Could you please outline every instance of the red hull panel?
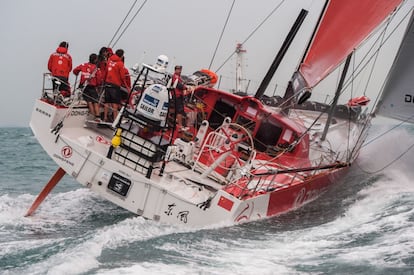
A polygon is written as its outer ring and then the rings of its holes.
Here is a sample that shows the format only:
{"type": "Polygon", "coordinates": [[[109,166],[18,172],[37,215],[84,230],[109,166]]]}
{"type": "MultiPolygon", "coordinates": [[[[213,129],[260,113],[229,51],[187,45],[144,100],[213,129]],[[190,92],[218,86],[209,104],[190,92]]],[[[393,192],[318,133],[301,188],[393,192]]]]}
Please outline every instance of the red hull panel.
{"type": "Polygon", "coordinates": [[[345,175],[349,168],[343,168],[333,172],[328,172],[312,178],[307,180],[303,183],[270,193],[269,203],[268,207],[267,216],[272,216],[290,211],[290,210],[295,209],[306,203],[315,199],[323,193],[331,185],[340,179],[340,177],[345,175]]]}

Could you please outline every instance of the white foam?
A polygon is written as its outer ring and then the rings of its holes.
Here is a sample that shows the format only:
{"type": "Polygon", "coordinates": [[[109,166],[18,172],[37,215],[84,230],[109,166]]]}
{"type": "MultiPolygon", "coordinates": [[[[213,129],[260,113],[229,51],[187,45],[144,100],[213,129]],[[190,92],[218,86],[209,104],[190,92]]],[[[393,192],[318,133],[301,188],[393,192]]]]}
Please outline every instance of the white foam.
{"type": "Polygon", "coordinates": [[[395,125],[384,124],[386,125],[378,125],[374,128],[362,150],[357,163],[363,171],[374,173],[375,172],[383,172],[383,170],[388,168],[401,170],[403,173],[407,174],[414,175],[414,169],[412,169],[414,162],[414,137],[412,129],[409,127],[403,127],[403,126],[393,129],[395,125]]]}
{"type": "Polygon", "coordinates": [[[149,239],[177,232],[177,227],[162,226],[158,223],[145,220],[140,217],[134,217],[122,221],[116,224],[102,228],[92,232],[82,243],[70,247],[46,260],[31,267],[37,270],[48,270],[48,274],[77,274],[85,272],[91,269],[99,267],[100,263],[97,259],[105,248],[116,248],[131,242],[149,239]]]}
{"type": "MultiPolygon", "coordinates": [[[[176,233],[190,233],[197,230],[173,226],[168,226],[137,217],[129,218],[111,225],[96,229],[90,229],[77,239],[76,243],[65,245],[61,250],[49,258],[27,267],[31,274],[81,274],[96,269],[98,274],[222,274],[226,273],[237,274],[299,274],[297,265],[316,267],[321,264],[335,263],[383,267],[405,267],[404,259],[411,257],[414,250],[413,231],[414,186],[411,179],[413,157],[408,155],[382,171],[383,176],[376,175],[374,184],[365,179],[367,186],[349,199],[355,200],[347,209],[343,209],[344,214],[332,221],[318,226],[288,231],[269,231],[260,227],[261,235],[251,239],[238,235],[240,230],[244,230],[244,226],[232,228],[234,236],[227,238],[216,238],[206,230],[206,238],[197,239],[193,242],[167,241],[156,248],[177,256],[180,264],[169,264],[162,259],[151,262],[126,263],[122,268],[104,269],[100,257],[104,249],[121,249],[131,244],[176,233]]],[[[22,217],[35,196],[30,195],[21,195],[15,198],[6,195],[0,196],[0,226],[11,226],[23,225],[32,230],[53,230],[54,225],[59,226],[64,225],[75,226],[91,213],[105,213],[115,207],[102,201],[86,189],[79,189],[71,192],[51,194],[38,210],[33,218],[22,217]]],[[[372,170],[386,166],[393,158],[392,153],[403,152],[401,148],[410,144],[410,135],[405,131],[401,131],[391,138],[377,144],[373,144],[363,149],[369,154],[362,154],[359,163],[363,169],[372,170]]],[[[0,255],[5,255],[34,246],[61,244],[61,239],[9,241],[0,255]]],[[[226,230],[219,226],[214,226],[219,230],[226,230]]],[[[322,216],[325,210],[319,209],[322,216]]],[[[202,230],[194,234],[203,234],[202,230]]]]}

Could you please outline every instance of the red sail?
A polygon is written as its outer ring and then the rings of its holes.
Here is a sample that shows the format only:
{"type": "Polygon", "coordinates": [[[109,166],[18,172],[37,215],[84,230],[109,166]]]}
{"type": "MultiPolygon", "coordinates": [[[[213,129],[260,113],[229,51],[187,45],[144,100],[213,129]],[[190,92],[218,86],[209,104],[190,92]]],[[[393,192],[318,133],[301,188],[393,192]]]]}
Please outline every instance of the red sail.
{"type": "Polygon", "coordinates": [[[362,41],[400,4],[403,0],[331,0],[329,4],[309,50],[299,70],[306,82],[308,87],[314,87],[317,83],[323,79],[341,63],[352,50],[359,46],[362,41]]]}

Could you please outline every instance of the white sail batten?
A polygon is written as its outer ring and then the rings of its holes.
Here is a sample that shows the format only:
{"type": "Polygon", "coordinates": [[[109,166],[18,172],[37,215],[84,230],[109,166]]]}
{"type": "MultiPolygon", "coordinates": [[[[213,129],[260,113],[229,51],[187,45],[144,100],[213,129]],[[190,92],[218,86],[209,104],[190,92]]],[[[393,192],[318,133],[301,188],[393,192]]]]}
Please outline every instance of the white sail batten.
{"type": "Polygon", "coordinates": [[[414,57],[413,53],[414,45],[414,12],[411,17],[405,34],[399,50],[397,56],[391,69],[380,100],[376,110],[376,114],[391,118],[414,123],[414,57]]]}

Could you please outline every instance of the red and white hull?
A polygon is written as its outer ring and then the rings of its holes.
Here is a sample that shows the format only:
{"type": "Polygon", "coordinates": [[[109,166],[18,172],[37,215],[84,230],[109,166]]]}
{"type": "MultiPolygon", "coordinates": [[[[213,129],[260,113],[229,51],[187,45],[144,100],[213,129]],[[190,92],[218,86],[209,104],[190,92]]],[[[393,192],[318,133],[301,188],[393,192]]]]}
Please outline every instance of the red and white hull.
{"type": "MultiPolygon", "coordinates": [[[[49,156],[74,179],[105,199],[125,209],[149,219],[172,224],[185,224],[191,226],[202,226],[214,224],[231,224],[251,221],[277,215],[299,207],[315,199],[348,170],[348,167],[309,172],[289,173],[285,175],[258,177],[251,173],[250,178],[239,176],[239,180],[227,184],[217,180],[217,176],[211,176],[173,160],[168,161],[162,160],[151,171],[150,175],[124,164],[114,157],[108,158],[113,130],[89,125],[87,120],[88,110],[83,106],[69,108],[57,106],[41,99],[36,101],[30,125],[36,137],[49,156]],[[166,165],[161,168],[163,161],[166,165]],[[160,176],[160,169],[164,170],[160,176]]],[[[256,172],[272,169],[272,164],[268,165],[266,160],[260,159],[258,153],[248,166],[251,171],[260,166],[256,172]]],[[[288,166],[288,158],[283,161],[283,166],[288,166]]],[[[219,169],[209,171],[217,175],[219,169]]],[[[191,164],[198,158],[192,156],[191,164]]],[[[309,166],[313,166],[312,161],[307,160],[309,166]]],[[[302,111],[297,117],[305,115],[302,111]]]]}

